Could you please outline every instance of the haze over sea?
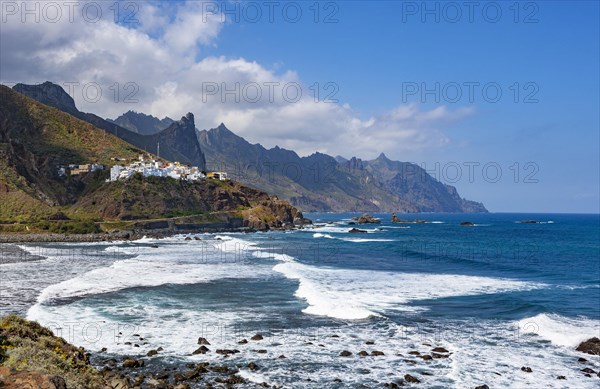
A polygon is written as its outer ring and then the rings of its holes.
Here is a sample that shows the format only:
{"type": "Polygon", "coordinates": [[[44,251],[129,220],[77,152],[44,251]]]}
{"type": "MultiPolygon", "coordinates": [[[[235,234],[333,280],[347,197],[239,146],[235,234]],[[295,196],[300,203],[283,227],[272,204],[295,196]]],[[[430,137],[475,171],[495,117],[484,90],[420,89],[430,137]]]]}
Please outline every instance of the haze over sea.
{"type": "MultiPolygon", "coordinates": [[[[245,234],[235,233],[182,235],[161,239],[144,239],[132,242],[29,244],[20,246],[31,253],[45,256],[42,260],[1,264],[2,280],[0,314],[17,312],[50,327],[66,339],[95,352],[106,346],[107,356],[144,355],[151,349],[165,349],[147,363],[150,369],[212,359],[241,366],[241,375],[252,381],[294,387],[337,388],[383,385],[410,373],[429,388],[472,387],[486,383],[495,388],[556,387],[598,388],[598,376],[585,377],[576,347],[582,341],[600,334],[600,215],[556,214],[501,214],[439,214],[397,215],[405,219],[428,219],[428,223],[391,224],[389,214],[379,214],[383,224],[348,225],[355,214],[308,214],[316,226],[294,231],[245,234]],[[225,359],[218,354],[193,355],[199,336],[207,338],[214,347],[241,350],[225,359]],[[452,356],[426,361],[408,352],[430,353],[433,347],[445,347],[452,356]],[[360,351],[382,351],[385,355],[358,357],[360,351]],[[245,367],[251,360],[261,368],[253,372],[245,367]],[[256,332],[265,336],[261,342],[249,341],[256,332]],[[364,233],[348,233],[351,227],[368,230],[364,233]],[[342,350],[352,351],[352,357],[339,357],[342,350]],[[532,368],[531,374],[521,371],[522,365],[532,368]],[[519,223],[530,218],[541,223],[519,223]],[[475,226],[460,226],[466,220],[475,226]],[[249,344],[236,343],[248,338],[249,344]]],[[[587,356],[589,368],[600,370],[600,357],[587,356]]]]}

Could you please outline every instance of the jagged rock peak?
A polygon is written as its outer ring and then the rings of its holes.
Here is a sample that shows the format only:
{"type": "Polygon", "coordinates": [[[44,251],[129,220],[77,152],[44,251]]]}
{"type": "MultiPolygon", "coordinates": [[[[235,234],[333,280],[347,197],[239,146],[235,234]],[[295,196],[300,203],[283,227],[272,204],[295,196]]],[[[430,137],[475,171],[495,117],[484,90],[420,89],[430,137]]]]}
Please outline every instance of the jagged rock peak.
{"type": "Polygon", "coordinates": [[[21,83],[17,84],[13,87],[13,90],[42,102],[43,103],[49,105],[59,106],[69,111],[73,111],[77,109],[74,100],[60,85],[47,81],[37,85],[30,85],[21,83]]]}
{"type": "Polygon", "coordinates": [[[190,112],[183,117],[181,119],[179,122],[180,125],[185,126],[194,126],[195,128],[194,115],[190,112]]]}
{"type": "Polygon", "coordinates": [[[390,161],[388,157],[382,152],[377,158],[377,160],[390,161]]]}

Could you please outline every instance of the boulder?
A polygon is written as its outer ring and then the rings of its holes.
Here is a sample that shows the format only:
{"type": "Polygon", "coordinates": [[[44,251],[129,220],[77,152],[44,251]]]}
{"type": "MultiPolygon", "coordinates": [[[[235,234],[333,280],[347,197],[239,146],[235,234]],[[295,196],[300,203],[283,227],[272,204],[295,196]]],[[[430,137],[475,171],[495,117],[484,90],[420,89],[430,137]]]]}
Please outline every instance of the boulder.
{"type": "Polygon", "coordinates": [[[363,350],[364,351],[360,351],[358,354],[359,356],[364,357],[368,356],[369,355],[368,352],[363,350]]]}
{"type": "Polygon", "coordinates": [[[148,350],[147,356],[149,357],[154,356],[158,354],[158,351],[156,350],[150,350],[149,352],[148,350]]]}
{"type": "Polygon", "coordinates": [[[215,351],[218,355],[219,354],[227,356],[231,354],[234,354],[239,353],[239,350],[233,349],[218,349],[215,351]]]}
{"type": "Polygon", "coordinates": [[[483,385],[481,385],[474,388],[476,389],[489,389],[489,386],[485,384],[483,385]]]}
{"type": "Polygon", "coordinates": [[[522,368],[521,366],[521,371],[529,373],[533,372],[531,371],[533,370],[529,367],[527,367],[523,366],[522,368]]]}
{"type": "Polygon", "coordinates": [[[259,333],[256,334],[250,338],[252,339],[250,340],[259,341],[264,339],[262,335],[259,333]]]}
{"type": "Polygon", "coordinates": [[[404,376],[404,380],[407,382],[412,383],[420,383],[421,381],[415,377],[409,374],[405,374],[404,376]]]}
{"type": "Polygon", "coordinates": [[[371,352],[372,357],[373,356],[381,356],[385,355],[384,352],[380,351],[375,351],[377,350],[371,352]]]}
{"type": "Polygon", "coordinates": [[[382,222],[378,219],[368,214],[364,214],[361,216],[352,218],[352,220],[354,220],[359,224],[377,224],[382,222]]]}
{"type": "Polygon", "coordinates": [[[238,341],[238,344],[246,344],[249,342],[245,339],[241,339],[243,340],[238,341]]]}
{"type": "Polygon", "coordinates": [[[368,231],[355,228],[353,228],[348,231],[350,233],[367,233],[368,231]]]}
{"type": "Polygon", "coordinates": [[[197,344],[200,345],[210,345],[210,343],[203,337],[199,337],[198,340],[197,344]]]}
{"type": "Polygon", "coordinates": [[[192,354],[193,355],[201,354],[205,354],[210,351],[206,346],[202,345],[202,346],[195,350],[192,354]]]}
{"type": "Polygon", "coordinates": [[[432,349],[433,352],[442,353],[448,353],[450,352],[446,349],[442,347],[437,347],[432,349]]]}
{"type": "Polygon", "coordinates": [[[462,226],[473,226],[476,225],[472,222],[468,221],[464,221],[459,224],[462,226]]]}
{"type": "Polygon", "coordinates": [[[579,344],[579,346],[575,349],[578,351],[589,354],[594,355],[600,355],[600,339],[596,337],[593,337],[579,344]]]}
{"type": "Polygon", "coordinates": [[[123,367],[126,368],[135,368],[144,366],[144,361],[142,360],[137,360],[133,358],[125,358],[125,360],[123,362],[123,367]]]}
{"type": "Polygon", "coordinates": [[[346,350],[345,350],[341,352],[340,352],[339,356],[344,357],[348,357],[352,355],[352,353],[346,350]]]}

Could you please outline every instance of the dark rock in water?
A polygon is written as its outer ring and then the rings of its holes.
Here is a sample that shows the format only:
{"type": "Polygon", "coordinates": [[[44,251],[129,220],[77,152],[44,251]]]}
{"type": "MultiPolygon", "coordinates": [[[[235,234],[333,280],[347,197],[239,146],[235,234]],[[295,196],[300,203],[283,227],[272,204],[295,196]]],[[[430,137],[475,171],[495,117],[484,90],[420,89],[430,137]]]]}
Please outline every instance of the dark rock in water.
{"type": "Polygon", "coordinates": [[[241,339],[243,340],[238,341],[238,344],[246,344],[249,342],[245,339],[241,339]]]}
{"type": "Polygon", "coordinates": [[[407,353],[410,355],[414,355],[419,356],[420,354],[420,352],[418,351],[411,351],[407,353]]]}
{"type": "Polygon", "coordinates": [[[532,224],[536,224],[540,223],[539,221],[535,220],[520,220],[520,223],[532,224]]]}
{"type": "Polygon", "coordinates": [[[375,351],[377,350],[371,352],[372,357],[373,356],[381,356],[385,355],[384,352],[380,351],[375,351]]]}
{"type": "Polygon", "coordinates": [[[155,245],[151,245],[152,248],[159,248],[159,246],[154,244],[155,245]]]}
{"type": "Polygon", "coordinates": [[[405,380],[410,383],[420,383],[421,381],[415,377],[409,374],[405,374],[404,377],[405,380]]]}
{"type": "Polygon", "coordinates": [[[593,369],[589,368],[588,368],[581,369],[582,372],[592,374],[596,374],[596,373],[593,369]]]}
{"type": "Polygon", "coordinates": [[[103,353],[101,352],[105,352],[108,350],[106,349],[108,348],[104,347],[98,352],[103,353]]]}
{"type": "Polygon", "coordinates": [[[260,349],[256,351],[257,353],[266,354],[267,352],[267,350],[265,349],[260,349]]]}
{"type": "Polygon", "coordinates": [[[264,339],[262,335],[258,333],[256,334],[250,338],[252,339],[250,340],[259,341],[264,339]]]}
{"type": "MultiPolygon", "coordinates": [[[[410,364],[416,364],[417,362],[415,360],[407,359],[403,359],[403,362],[410,364]]],[[[430,360],[432,358],[428,355],[426,356],[429,357],[430,360]]],[[[425,359],[424,357],[423,359],[425,359]]]]}
{"type": "Polygon", "coordinates": [[[194,240],[201,241],[202,239],[201,238],[196,236],[195,238],[194,236],[194,240]]]}
{"type": "Polygon", "coordinates": [[[385,383],[384,386],[384,387],[392,389],[399,389],[400,386],[397,384],[393,382],[389,383],[385,383]]]}
{"type": "Polygon", "coordinates": [[[348,357],[352,355],[352,353],[346,350],[342,351],[339,355],[339,356],[344,357],[348,357]]]}
{"type": "Polygon", "coordinates": [[[279,356],[278,359],[286,359],[287,357],[286,356],[282,354],[282,355],[279,356]]]}
{"type": "Polygon", "coordinates": [[[533,372],[531,371],[533,370],[529,367],[527,367],[523,366],[522,368],[521,366],[521,371],[529,373],[533,372]]]}
{"type": "Polygon", "coordinates": [[[580,344],[576,349],[578,351],[589,354],[594,355],[600,355],[600,341],[597,337],[593,337],[581,343],[580,344]]]}
{"type": "Polygon", "coordinates": [[[376,343],[373,341],[366,341],[365,344],[368,345],[373,345],[376,343]]]}
{"type": "Polygon", "coordinates": [[[158,354],[158,351],[156,350],[150,350],[147,354],[147,356],[152,357],[150,356],[154,356],[158,354]]]}
{"type": "Polygon", "coordinates": [[[231,385],[241,384],[246,383],[245,379],[237,375],[232,375],[226,379],[218,377],[213,380],[217,383],[226,384],[227,384],[226,387],[231,387],[231,385]]]}
{"type": "Polygon", "coordinates": [[[210,343],[203,337],[199,337],[198,340],[197,344],[200,345],[210,345],[210,343]]]}
{"type": "Polygon", "coordinates": [[[130,345],[133,343],[129,342],[124,342],[124,345],[130,345]]]}
{"type": "Polygon", "coordinates": [[[481,385],[474,388],[476,389],[489,389],[489,386],[485,384],[483,385],[481,385]]]}
{"type": "Polygon", "coordinates": [[[249,369],[253,371],[259,369],[258,365],[257,365],[253,362],[251,362],[247,365],[248,369],[249,369]]]}
{"type": "Polygon", "coordinates": [[[348,222],[348,225],[356,225],[356,223],[354,222],[348,222]]]}
{"type": "Polygon", "coordinates": [[[578,362],[583,363],[587,362],[588,360],[584,358],[580,357],[578,358],[578,362]]]}
{"type": "Polygon", "coordinates": [[[187,241],[191,241],[193,239],[191,237],[187,237],[183,240],[187,241]]]}
{"type": "Polygon", "coordinates": [[[436,359],[447,358],[450,356],[448,355],[437,353],[432,352],[431,355],[432,357],[436,359]]]}
{"type": "Polygon", "coordinates": [[[339,335],[335,334],[331,335],[332,338],[339,338],[339,335]]]}
{"type": "Polygon", "coordinates": [[[353,228],[348,231],[350,233],[367,233],[368,231],[355,228],[353,228]]]}
{"type": "Polygon", "coordinates": [[[210,351],[206,346],[202,345],[202,346],[195,350],[192,354],[193,355],[201,354],[205,354],[210,351]]]}
{"type": "Polygon", "coordinates": [[[441,353],[448,353],[450,352],[446,349],[442,347],[437,347],[431,350],[434,352],[441,353]]]}
{"type": "Polygon", "coordinates": [[[360,351],[358,354],[359,356],[364,357],[368,356],[369,355],[368,352],[363,350],[364,351],[360,351]]]}
{"type": "Polygon", "coordinates": [[[368,214],[364,214],[361,216],[352,218],[352,220],[354,220],[359,224],[377,224],[382,222],[378,219],[368,214]]]}
{"type": "Polygon", "coordinates": [[[137,360],[133,358],[126,358],[123,362],[123,367],[126,368],[135,368],[144,366],[144,361],[142,360],[137,360]]]}
{"type": "Polygon", "coordinates": [[[160,352],[161,351],[163,351],[163,348],[162,347],[158,347],[156,350],[160,352]]]}
{"type": "Polygon", "coordinates": [[[557,379],[560,380],[566,380],[566,377],[561,375],[562,376],[557,376],[557,379]]]}
{"type": "MultiPolygon", "coordinates": [[[[426,354],[425,355],[421,355],[420,358],[422,358],[424,360],[431,360],[434,358],[430,355],[426,354]]],[[[439,353],[438,355],[440,355],[439,353]]]]}
{"type": "Polygon", "coordinates": [[[469,221],[464,221],[459,224],[462,226],[474,226],[474,223],[469,221]]]}
{"type": "Polygon", "coordinates": [[[236,349],[220,349],[216,350],[216,353],[225,355],[234,354],[240,353],[240,351],[236,349]]]}

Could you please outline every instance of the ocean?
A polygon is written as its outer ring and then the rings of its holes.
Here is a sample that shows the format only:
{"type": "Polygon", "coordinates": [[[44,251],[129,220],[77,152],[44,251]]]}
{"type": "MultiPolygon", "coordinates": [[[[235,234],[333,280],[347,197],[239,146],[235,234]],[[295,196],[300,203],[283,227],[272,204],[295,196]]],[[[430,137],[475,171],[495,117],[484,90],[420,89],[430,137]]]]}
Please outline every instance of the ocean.
{"type": "Polygon", "coordinates": [[[579,342],[600,335],[600,215],[491,213],[487,214],[437,214],[397,215],[404,219],[427,219],[426,223],[391,224],[389,214],[376,214],[382,224],[349,225],[354,214],[307,214],[316,225],[302,230],[250,233],[192,234],[159,239],[98,243],[23,244],[19,247],[45,259],[1,264],[0,315],[15,312],[42,323],[67,340],[95,353],[105,346],[107,356],[145,356],[149,350],[163,347],[156,357],[148,358],[147,365],[156,368],[209,360],[240,367],[240,375],[253,383],[265,382],[291,388],[337,388],[382,387],[409,374],[421,381],[419,388],[469,388],[485,384],[492,388],[599,388],[600,377],[583,375],[582,367],[600,370],[600,357],[574,351],[579,342]],[[210,341],[212,352],[192,356],[200,336],[210,341]],[[447,348],[449,357],[422,358],[436,347],[447,348]],[[225,358],[213,351],[217,348],[241,350],[225,358]],[[255,362],[259,369],[244,368],[250,362],[255,362]],[[473,226],[460,226],[461,221],[471,221],[473,226]],[[354,227],[368,232],[348,233],[354,227]],[[258,332],[264,340],[250,340],[258,332]],[[535,219],[540,223],[521,223],[527,219],[535,219]],[[353,355],[342,357],[341,351],[349,351],[353,355]],[[581,356],[589,360],[584,364],[578,361],[581,356]]]}

